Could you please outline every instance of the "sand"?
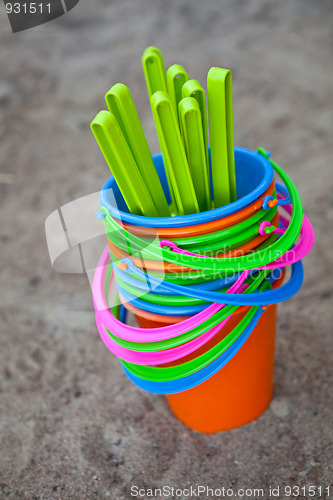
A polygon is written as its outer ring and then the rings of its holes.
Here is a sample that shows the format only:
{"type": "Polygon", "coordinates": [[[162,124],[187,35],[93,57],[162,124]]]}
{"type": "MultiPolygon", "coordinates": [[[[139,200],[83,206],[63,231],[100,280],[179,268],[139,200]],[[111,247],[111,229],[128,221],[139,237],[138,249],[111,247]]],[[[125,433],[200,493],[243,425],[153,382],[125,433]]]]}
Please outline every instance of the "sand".
{"type": "Polygon", "coordinates": [[[1,275],[0,346],[0,499],[131,499],[131,485],[154,489],[165,485],[182,488],[199,484],[217,488],[264,488],[264,497],[255,493],[242,498],[269,498],[269,486],[281,486],[279,497],[285,499],[284,486],[328,486],[332,478],[332,282],[330,271],[332,264],[333,179],[332,172],[332,7],[330,1],[291,0],[284,2],[256,0],[201,1],[133,0],[82,0],[69,14],[40,28],[12,35],[4,10],[0,18],[0,100],[1,110],[0,133],[1,275]],[[241,428],[214,435],[203,435],[190,430],[174,418],[164,397],[144,393],[128,381],[115,358],[101,342],[95,326],[90,286],[86,275],[58,273],[51,267],[44,230],[45,219],[56,209],[83,196],[97,192],[109,174],[88,125],[104,104],[103,96],[112,84],[121,81],[130,87],[153,153],[159,150],[140,64],[142,50],[152,43],[162,49],[166,65],[182,63],[193,77],[204,83],[208,69],[215,64],[233,69],[235,144],[252,149],[263,145],[295,180],[316,233],[316,246],[304,262],[305,282],[299,294],[279,307],[274,400],[261,418],[241,428]]]}

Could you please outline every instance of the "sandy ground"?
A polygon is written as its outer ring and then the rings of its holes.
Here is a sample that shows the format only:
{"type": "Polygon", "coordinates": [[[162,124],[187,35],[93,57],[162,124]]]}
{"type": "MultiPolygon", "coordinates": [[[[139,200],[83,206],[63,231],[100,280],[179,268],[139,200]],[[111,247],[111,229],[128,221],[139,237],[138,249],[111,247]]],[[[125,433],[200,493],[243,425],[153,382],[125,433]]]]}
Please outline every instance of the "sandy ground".
{"type": "Polygon", "coordinates": [[[168,0],[83,0],[70,14],[43,27],[13,35],[2,7],[0,14],[0,106],[1,299],[0,446],[0,499],[128,499],[131,485],[148,487],[202,485],[214,487],[263,488],[268,499],[268,486],[328,486],[332,480],[332,286],[331,282],[333,201],[332,156],[332,3],[328,0],[290,0],[286,1],[240,0],[168,0]],[[201,83],[213,64],[233,69],[235,144],[253,149],[263,145],[294,179],[302,196],[305,210],[314,225],[317,241],[312,253],[305,260],[305,284],[297,296],[280,306],[277,339],[274,402],[260,419],[241,428],[216,435],[200,435],[175,420],[164,398],[140,391],[127,380],[114,356],[105,348],[96,331],[89,284],[86,275],[56,273],[50,265],[43,224],[49,214],[66,203],[99,190],[109,172],[89,130],[89,122],[104,105],[103,95],[118,80],[130,86],[153,152],[159,151],[140,64],[141,53],[150,43],[160,46],[167,64],[183,63],[201,83]]]}

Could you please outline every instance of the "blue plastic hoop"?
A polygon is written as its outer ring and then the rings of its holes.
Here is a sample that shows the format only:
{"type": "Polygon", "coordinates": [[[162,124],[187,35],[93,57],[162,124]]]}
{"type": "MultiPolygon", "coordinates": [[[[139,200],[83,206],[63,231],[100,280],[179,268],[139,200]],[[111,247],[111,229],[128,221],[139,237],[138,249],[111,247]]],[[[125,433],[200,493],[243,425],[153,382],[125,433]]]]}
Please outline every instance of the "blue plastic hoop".
{"type": "Polygon", "coordinates": [[[298,292],[302,285],[304,275],[302,261],[294,262],[291,267],[292,273],[288,282],[277,289],[270,290],[264,293],[256,292],[249,294],[243,294],[208,291],[203,292],[201,289],[196,289],[194,284],[190,290],[187,286],[178,285],[164,281],[162,282],[154,277],[145,273],[135,266],[133,262],[130,258],[126,257],[120,261],[127,264],[129,268],[124,272],[133,273],[143,280],[149,280],[152,285],[159,285],[161,290],[173,291],[175,295],[182,295],[215,303],[245,306],[268,305],[278,303],[287,300],[298,292]]]}

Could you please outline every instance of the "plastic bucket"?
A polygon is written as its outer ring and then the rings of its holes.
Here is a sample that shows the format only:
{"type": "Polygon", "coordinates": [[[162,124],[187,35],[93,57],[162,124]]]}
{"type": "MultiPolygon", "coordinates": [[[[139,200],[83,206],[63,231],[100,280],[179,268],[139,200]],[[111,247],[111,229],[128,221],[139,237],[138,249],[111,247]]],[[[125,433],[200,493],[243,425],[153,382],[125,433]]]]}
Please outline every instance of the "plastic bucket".
{"type": "MultiPolygon", "coordinates": [[[[267,407],[271,399],[273,390],[273,373],[276,320],[276,305],[270,307],[261,317],[250,337],[236,355],[220,370],[206,381],[191,389],[167,396],[170,406],[176,417],[192,429],[205,433],[212,433],[237,427],[257,418],[267,407]]],[[[234,212],[223,214],[224,207],[206,212],[204,219],[202,213],[193,215],[188,225],[170,226],[165,224],[150,226],[145,225],[147,218],[132,215],[122,211],[115,217],[107,203],[107,189],[112,187],[118,206],[123,207],[121,196],[113,182],[109,181],[104,187],[101,198],[102,204],[110,210],[113,217],[120,219],[127,230],[138,235],[162,237],[188,236],[207,233],[232,225],[247,218],[262,207],[264,197],[272,194],[275,188],[275,182],[270,176],[270,163],[261,161],[262,157],[241,149],[238,153],[237,183],[242,202],[234,212]],[[253,168],[247,168],[248,161],[253,168]],[[217,220],[216,213],[220,215],[217,220]]],[[[157,314],[138,308],[127,301],[124,306],[135,315],[140,328],[157,328],[177,323],[187,318],[157,314]]],[[[230,333],[248,311],[249,307],[239,307],[229,321],[212,339],[199,349],[188,356],[163,366],[172,366],[194,358],[212,347],[230,333]]],[[[147,270],[164,272],[168,273],[186,271],[190,269],[164,262],[145,261],[144,265],[147,270]]],[[[264,241],[267,237],[258,236],[225,255],[232,256],[251,250],[264,241]]],[[[109,239],[108,244],[111,251],[116,258],[120,259],[128,254],[120,249],[109,239]]],[[[163,179],[159,155],[154,160],[161,179],[163,179]]],[[[142,262],[134,256],[129,256],[137,266],[142,267],[142,262]]],[[[174,217],[172,221],[182,219],[184,217],[174,217]]],[[[276,215],[274,223],[279,222],[276,215]]]]}
{"type": "MultiPolygon", "coordinates": [[[[238,427],[250,422],[260,416],[267,408],[272,398],[273,387],[274,360],[277,304],[268,307],[262,315],[247,341],[237,353],[221,370],[204,382],[191,389],[167,396],[170,407],[177,418],[192,429],[204,433],[213,433],[238,427]]],[[[163,366],[171,366],[188,361],[210,349],[230,333],[248,311],[248,307],[239,307],[229,321],[209,342],[193,353],[175,362],[169,363],[163,366]]],[[[172,318],[148,312],[127,303],[125,307],[134,314],[140,328],[156,328],[180,321],[187,318],[172,318]]],[[[285,273],[279,278],[272,287],[276,288],[282,284],[285,273]]]]}
{"type": "MultiPolygon", "coordinates": [[[[250,216],[262,207],[262,202],[266,196],[269,196],[273,194],[275,187],[274,178],[270,185],[263,194],[249,205],[240,210],[239,211],[219,219],[204,223],[181,227],[161,228],[156,228],[137,226],[123,223],[126,230],[133,234],[140,236],[149,236],[156,237],[156,235],[161,239],[184,237],[210,233],[233,225],[242,221],[250,216]]],[[[120,220],[116,220],[119,224],[120,220]]]]}
{"type": "MultiPolygon", "coordinates": [[[[124,223],[151,228],[173,228],[196,225],[213,221],[235,214],[255,201],[268,189],[273,180],[273,168],[269,161],[262,155],[247,149],[235,147],[235,160],[237,191],[237,195],[238,199],[233,203],[204,212],[174,217],[151,217],[136,215],[129,213],[125,202],[113,177],[108,180],[103,187],[100,194],[100,200],[101,206],[109,210],[112,217],[119,219],[124,223]]],[[[163,163],[162,154],[153,156],[154,163],[167,199],[170,203],[170,195],[163,163]]]]}
{"type": "MultiPolygon", "coordinates": [[[[205,433],[213,433],[238,427],[258,418],[267,408],[272,398],[273,392],[274,353],[275,346],[276,316],[277,306],[272,304],[262,316],[246,342],[233,358],[220,370],[209,379],[193,388],[179,393],[167,395],[168,401],[173,412],[178,419],[192,429],[205,433]]],[[[231,331],[244,314],[233,317],[218,334],[224,337],[231,331]]]]}
{"type": "MultiPolygon", "coordinates": [[[[204,382],[189,390],[166,396],[173,412],[178,419],[192,429],[205,433],[213,433],[238,427],[258,418],[267,408],[272,398],[273,390],[274,357],[276,324],[276,315],[277,305],[272,305],[262,315],[260,319],[249,338],[238,352],[221,370],[204,382]]],[[[246,314],[248,308],[241,308],[242,311],[237,310],[231,319],[208,344],[193,354],[186,357],[186,361],[200,354],[226,336],[246,314]]],[[[150,319],[146,312],[135,308],[135,316],[139,326],[143,328],[155,328],[165,326],[170,323],[150,319]]]]}
{"type": "MultiPolygon", "coordinates": [[[[239,349],[232,352],[218,371],[214,371],[214,361],[208,363],[207,378],[200,370],[192,372],[196,380],[189,382],[184,380],[183,384],[168,382],[164,387],[156,387],[161,382],[143,376],[149,383],[140,381],[140,374],[135,378],[135,373],[124,369],[130,379],[140,387],[148,391],[166,395],[171,408],[177,418],[194,430],[206,433],[212,433],[241,426],[259,417],[265,410],[271,401],[273,390],[274,354],[277,305],[264,306],[259,319],[239,349]],[[193,386],[197,379],[197,385],[193,386]]],[[[210,232],[219,228],[220,220],[234,214],[235,219],[227,221],[226,227],[243,218],[238,219],[237,213],[245,208],[246,214],[245,219],[255,210],[262,208],[263,198],[274,185],[271,166],[267,160],[262,161],[262,156],[239,148],[235,153],[237,178],[238,200],[224,207],[201,213],[187,216],[156,218],[137,216],[128,213],[113,181],[109,180],[104,187],[101,194],[102,205],[108,209],[112,218],[121,220],[127,230],[136,234],[149,236],[150,227],[161,236],[179,233],[185,237],[197,234],[206,234],[200,226],[216,221],[217,225],[209,226],[210,232]],[[108,199],[108,189],[112,190],[114,196],[121,211],[110,205],[108,199]],[[172,233],[167,233],[170,227],[172,233]]],[[[143,336],[139,328],[159,328],[186,320],[186,317],[163,315],[150,312],[146,306],[137,306],[128,301],[124,307],[135,314],[139,325],[136,332],[121,332],[116,324],[114,334],[133,342],[137,341],[134,335],[143,336]]],[[[221,343],[224,338],[237,327],[249,310],[248,306],[238,308],[229,320],[214,336],[198,349],[182,358],[159,367],[168,366],[177,368],[168,371],[177,373],[178,366],[197,357],[221,343]]],[[[178,264],[157,259],[146,262],[144,268],[149,271],[166,273],[166,278],[172,282],[173,278],[167,276],[179,271],[185,273],[191,269],[178,264]]],[[[302,275],[301,263],[293,269],[294,282],[281,293],[281,297],[268,297],[261,303],[268,304],[285,300],[297,292],[301,285],[302,275]]],[[[235,257],[239,251],[243,252],[256,248],[267,236],[260,232],[263,238],[258,235],[248,242],[222,256],[235,257]]],[[[122,250],[109,240],[109,247],[116,260],[126,257],[127,246],[122,250]]],[[[129,255],[122,270],[128,265],[137,266],[137,270],[129,268],[140,277],[140,263],[133,255],[129,255]]],[[[158,154],[154,160],[161,179],[163,175],[161,168],[161,158],[158,154]]],[[[295,213],[301,214],[299,198],[294,195],[295,213]]],[[[278,166],[274,166],[287,186],[291,184],[278,166]]],[[[295,231],[300,223],[292,220],[290,226],[295,231]]],[[[279,287],[283,280],[283,276],[274,283],[273,288],[279,287]]],[[[234,302],[254,305],[252,301],[234,302]]],[[[221,297],[210,301],[219,303],[221,297]]],[[[108,323],[108,318],[103,316],[102,321],[108,323]]],[[[165,332],[157,332],[157,335],[165,335],[165,332]]],[[[152,332],[145,332],[151,336],[156,334],[152,332]]],[[[109,341],[102,336],[107,346],[109,341]]],[[[110,221],[112,229],[117,231],[110,221]]],[[[168,359],[177,359],[170,355],[168,359]]],[[[189,254],[195,257],[201,257],[194,254],[189,254]]],[[[144,339],[138,342],[148,342],[144,339]]]]}

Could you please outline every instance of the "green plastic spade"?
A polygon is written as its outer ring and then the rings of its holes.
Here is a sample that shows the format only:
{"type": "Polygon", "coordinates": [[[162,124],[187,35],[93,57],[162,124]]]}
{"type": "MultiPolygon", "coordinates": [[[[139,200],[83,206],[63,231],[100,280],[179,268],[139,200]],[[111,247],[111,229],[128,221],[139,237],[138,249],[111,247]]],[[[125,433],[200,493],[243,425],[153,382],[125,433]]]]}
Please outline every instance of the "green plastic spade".
{"type": "Polygon", "coordinates": [[[201,113],[202,125],[204,140],[205,151],[207,167],[209,169],[208,143],[207,119],[206,92],[198,81],[194,80],[188,80],[182,87],[182,98],[193,97],[198,103],[201,113]]]}
{"type": "Polygon", "coordinates": [[[230,70],[214,67],[209,70],[207,80],[209,128],[211,152],[211,163],[214,197],[215,207],[223,206],[237,199],[234,154],[233,120],[232,107],[232,75],[230,70]]]}
{"type": "Polygon", "coordinates": [[[111,88],[105,96],[105,99],[109,110],[116,118],[139,170],[157,210],[159,216],[170,216],[170,212],[160,180],[154,165],[147,141],[145,137],[143,129],[129,90],[125,85],[118,83],[111,88]]]}
{"type": "Polygon", "coordinates": [[[175,197],[176,206],[179,214],[189,214],[199,212],[199,208],[191,175],[185,151],[179,129],[175,112],[169,96],[166,92],[156,92],[151,98],[151,105],[160,144],[161,150],[164,160],[169,184],[171,187],[175,197]]]}
{"type": "Polygon", "coordinates": [[[178,111],[178,105],[182,98],[182,88],[184,84],[188,81],[189,77],[184,68],[181,65],[175,64],[169,68],[167,72],[167,85],[168,93],[173,104],[180,124],[180,119],[178,111]]]}
{"type": "Polygon", "coordinates": [[[104,110],[99,112],[91,124],[91,129],[98,143],[106,161],[114,177],[128,207],[131,212],[138,215],[155,216],[159,216],[145,182],[139,170],[115,116],[109,112],[104,110]]]}
{"type": "Polygon", "coordinates": [[[167,91],[167,86],[166,73],[163,60],[162,53],[157,47],[151,46],[144,51],[142,58],[142,64],[146,81],[149,98],[157,91],[167,91]]]}
{"type": "Polygon", "coordinates": [[[210,209],[210,184],[209,171],[207,167],[204,139],[202,127],[202,122],[200,109],[197,101],[191,97],[186,97],[179,102],[179,110],[181,130],[186,152],[188,162],[195,190],[200,210],[205,211],[210,209]]]}

